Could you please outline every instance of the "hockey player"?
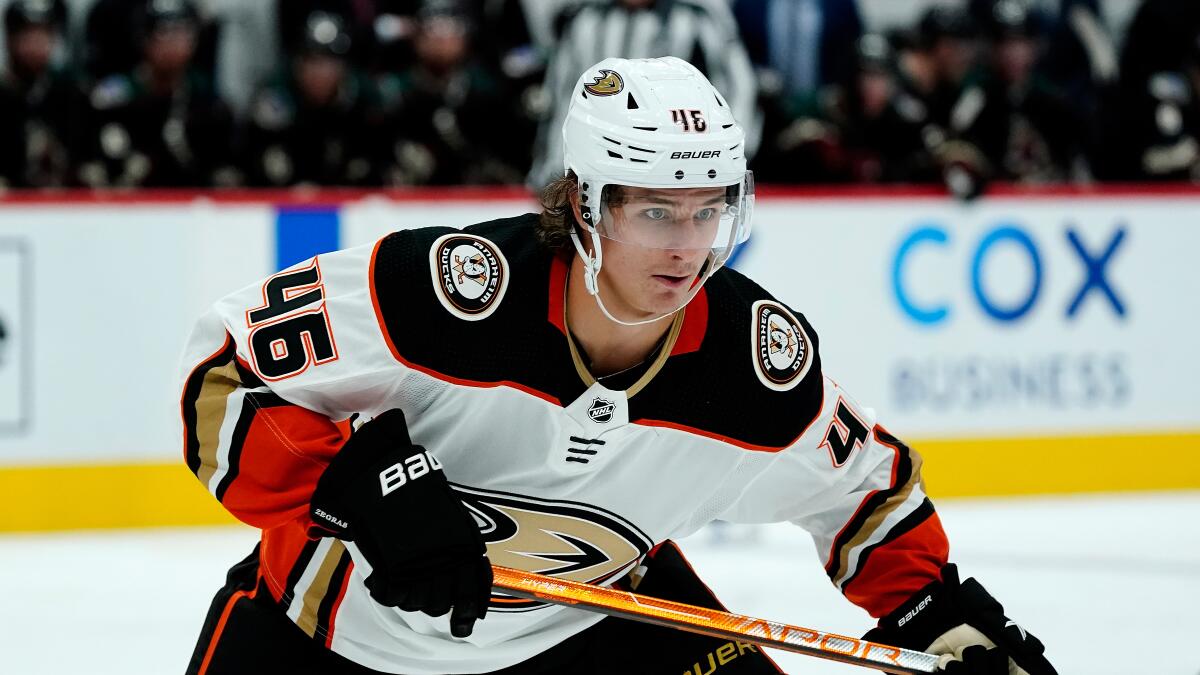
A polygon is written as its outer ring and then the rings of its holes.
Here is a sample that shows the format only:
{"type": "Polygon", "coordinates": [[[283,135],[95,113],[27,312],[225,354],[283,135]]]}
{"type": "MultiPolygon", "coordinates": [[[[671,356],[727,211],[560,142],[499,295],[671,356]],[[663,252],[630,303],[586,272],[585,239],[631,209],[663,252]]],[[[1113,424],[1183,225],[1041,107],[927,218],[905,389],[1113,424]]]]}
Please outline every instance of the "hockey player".
{"type": "Polygon", "coordinates": [[[210,607],[188,673],[714,673],[778,673],[778,668],[756,647],[491,593],[491,563],[691,603],[720,607],[672,542],[717,519],[739,522],[793,521],[814,536],[826,572],[847,598],[882,619],[871,639],[945,653],[946,672],[981,673],[1053,673],[1038,640],[1005,617],[1001,606],[974,580],[959,581],[941,525],[920,483],[920,459],[822,372],[816,332],[801,315],[722,263],[750,231],[755,190],[743,156],[743,135],[725,100],[693,66],[676,59],[607,59],[586,70],[575,88],[563,130],[566,174],[546,191],[543,212],[466,227],[398,231],[369,246],[318,256],[220,300],[197,325],[186,352],[181,401],[187,466],[232,514],[263,531],[261,544],[232,571],[210,607]]]}

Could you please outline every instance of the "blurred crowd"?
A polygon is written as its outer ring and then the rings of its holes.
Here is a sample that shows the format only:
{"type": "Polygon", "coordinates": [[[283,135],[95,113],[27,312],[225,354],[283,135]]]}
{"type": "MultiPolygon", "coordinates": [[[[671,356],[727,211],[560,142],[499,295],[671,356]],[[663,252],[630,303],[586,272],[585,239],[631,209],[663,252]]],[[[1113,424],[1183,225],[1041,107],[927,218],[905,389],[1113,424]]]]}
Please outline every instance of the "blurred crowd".
{"type": "Polygon", "coordinates": [[[3,5],[4,68],[0,84],[0,186],[23,188],[237,187],[546,184],[562,171],[557,130],[572,86],[583,68],[607,56],[681,56],[707,73],[744,123],[757,179],[769,183],[944,183],[961,196],[977,195],[989,182],[1200,181],[1200,1],[1142,0],[1120,36],[1104,21],[1099,0],[968,0],[915,4],[912,21],[877,32],[866,25],[856,0],[522,0],[10,0],[3,5]]]}

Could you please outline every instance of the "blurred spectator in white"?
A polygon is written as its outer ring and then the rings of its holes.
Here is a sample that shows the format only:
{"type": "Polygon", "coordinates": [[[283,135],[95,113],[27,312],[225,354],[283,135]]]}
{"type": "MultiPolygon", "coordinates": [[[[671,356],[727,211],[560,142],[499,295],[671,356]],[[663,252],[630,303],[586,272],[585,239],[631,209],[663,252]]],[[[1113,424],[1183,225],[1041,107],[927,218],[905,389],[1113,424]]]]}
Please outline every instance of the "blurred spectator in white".
{"type": "Polygon", "coordinates": [[[200,187],[238,184],[231,144],[233,121],[229,109],[217,95],[207,70],[195,67],[194,60],[200,26],[199,14],[190,0],[145,0],[133,18],[133,41],[142,51],[142,57],[129,72],[106,76],[92,88],[89,97],[92,110],[85,128],[85,159],[77,172],[81,183],[94,187],[200,187]]]}
{"type": "Polygon", "coordinates": [[[252,96],[260,85],[278,69],[281,55],[275,3],[259,0],[250,3],[245,0],[205,0],[219,26],[219,38],[216,45],[215,82],[218,93],[240,119],[245,117],[252,96]]]}
{"type": "Polygon", "coordinates": [[[378,185],[381,181],[376,159],[381,138],[382,111],[377,90],[372,82],[348,61],[353,42],[340,15],[315,10],[300,27],[300,38],[286,43],[295,45],[280,73],[253,97],[245,130],[243,167],[251,185],[259,186],[332,185],[378,185]]]}
{"type": "Polygon", "coordinates": [[[531,159],[529,151],[533,130],[530,124],[522,124],[519,102],[506,94],[496,76],[473,59],[471,47],[476,28],[474,15],[464,0],[428,0],[418,14],[416,32],[413,38],[415,62],[396,75],[383,75],[381,88],[390,111],[392,148],[384,181],[394,185],[427,184],[435,185],[520,183],[531,159]]]}
{"type": "Polygon", "coordinates": [[[780,97],[784,103],[784,109],[795,115],[814,109],[821,88],[847,82],[854,67],[854,45],[864,31],[857,0],[734,0],[733,10],[750,58],[758,69],[760,88],[780,97]]]}
{"type": "Polygon", "coordinates": [[[542,122],[534,152],[534,165],[527,182],[531,187],[540,188],[563,174],[561,130],[573,86],[586,68],[607,57],[646,58],[672,55],[689,61],[705,74],[722,94],[745,129],[747,154],[752,157],[760,139],[761,123],[756,104],[757,90],[754,71],[727,3],[722,0],[596,0],[579,5],[563,23],[563,32],[547,72],[545,89],[550,105],[549,113],[542,122]]]}
{"type": "Polygon", "coordinates": [[[0,82],[0,123],[3,147],[0,151],[1,172],[6,185],[24,187],[59,187],[70,183],[79,148],[80,138],[78,116],[85,101],[77,77],[64,66],[62,38],[67,19],[67,9],[62,0],[12,0],[4,9],[5,42],[7,55],[6,67],[0,82]]]}

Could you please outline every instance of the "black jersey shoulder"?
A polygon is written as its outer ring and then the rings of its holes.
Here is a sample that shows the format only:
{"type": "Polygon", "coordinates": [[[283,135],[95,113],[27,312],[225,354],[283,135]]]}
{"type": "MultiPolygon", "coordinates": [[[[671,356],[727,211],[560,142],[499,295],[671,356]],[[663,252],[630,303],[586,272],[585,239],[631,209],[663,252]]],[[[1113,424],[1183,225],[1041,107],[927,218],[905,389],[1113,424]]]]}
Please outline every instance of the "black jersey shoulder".
{"type": "Polygon", "coordinates": [[[372,278],[379,312],[388,337],[400,359],[445,378],[481,384],[511,382],[568,403],[585,390],[574,371],[547,366],[572,363],[565,338],[548,319],[548,282],[553,254],[535,239],[536,213],[475,224],[461,230],[439,227],[399,231],[382,239],[375,254],[372,278]],[[504,275],[502,293],[483,308],[478,298],[456,297],[446,286],[470,286],[472,269],[463,267],[463,259],[477,255],[489,276],[483,281],[493,281],[498,271],[504,275]]]}
{"type": "Polygon", "coordinates": [[[731,440],[739,444],[775,450],[790,445],[819,414],[824,397],[817,335],[803,315],[787,307],[753,281],[731,269],[721,269],[705,285],[709,319],[699,350],[671,357],[661,372],[631,402],[631,416],[667,422],[731,440]]]}
{"type": "MultiPolygon", "coordinates": [[[[460,230],[449,228],[426,228],[393,233],[380,242],[373,266],[373,286],[382,322],[399,359],[440,377],[468,385],[510,383],[542,394],[565,406],[583,394],[586,387],[576,373],[564,334],[548,320],[550,275],[553,253],[538,243],[534,235],[536,214],[485,222],[460,230]],[[483,318],[470,319],[435,288],[435,279],[451,284],[440,274],[439,253],[451,267],[461,237],[480,237],[499,254],[494,263],[504,265],[508,284],[483,318]]],[[[705,286],[708,316],[703,339],[698,350],[671,357],[650,383],[630,400],[630,421],[661,422],[746,446],[773,449],[788,446],[819,413],[823,394],[816,334],[803,316],[775,300],[768,292],[736,271],[722,269],[705,286]],[[780,329],[792,328],[797,356],[804,351],[797,371],[762,372],[755,360],[761,358],[756,323],[760,316],[778,316],[780,329]]],[[[785,350],[789,343],[785,335],[779,342],[785,350]]]]}

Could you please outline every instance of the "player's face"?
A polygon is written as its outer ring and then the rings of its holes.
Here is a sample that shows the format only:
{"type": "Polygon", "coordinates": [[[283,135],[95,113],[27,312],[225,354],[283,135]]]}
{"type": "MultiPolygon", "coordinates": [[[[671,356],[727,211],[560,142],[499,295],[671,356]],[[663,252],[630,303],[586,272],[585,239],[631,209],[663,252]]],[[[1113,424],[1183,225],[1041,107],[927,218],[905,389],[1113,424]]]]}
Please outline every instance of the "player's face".
{"type": "Polygon", "coordinates": [[[605,237],[600,285],[607,303],[611,302],[621,314],[636,320],[672,312],[682,305],[713,248],[725,202],[725,188],[657,189],[624,187],[616,204],[605,210],[604,218],[612,218],[610,235],[605,237]]]}

